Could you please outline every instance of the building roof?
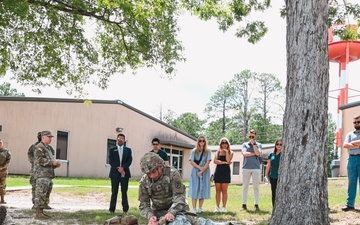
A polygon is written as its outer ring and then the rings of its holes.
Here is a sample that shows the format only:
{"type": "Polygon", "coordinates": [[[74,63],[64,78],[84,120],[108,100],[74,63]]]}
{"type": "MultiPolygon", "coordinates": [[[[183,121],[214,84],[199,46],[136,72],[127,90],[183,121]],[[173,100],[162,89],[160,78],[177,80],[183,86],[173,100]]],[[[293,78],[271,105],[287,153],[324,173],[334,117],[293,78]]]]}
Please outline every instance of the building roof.
{"type": "MultiPolygon", "coordinates": [[[[18,97],[0,96],[0,101],[17,101],[22,102],[20,101],[27,102],[52,102],[57,103],[55,102],[68,103],[83,103],[86,101],[91,101],[93,105],[94,104],[113,104],[120,105],[129,109],[161,124],[187,137],[195,141],[198,139],[191,135],[181,130],[162,121],[132,106],[127,104],[120,100],[98,100],[84,99],[62,98],[54,98],[32,97],[18,97]]],[[[195,146],[184,143],[177,142],[177,144],[172,144],[174,145],[182,147],[190,146],[194,147],[195,146]]]]}
{"type": "Polygon", "coordinates": [[[360,106],[360,101],[355,101],[357,102],[354,102],[346,104],[339,106],[339,109],[342,110],[355,107],[358,106],[360,106]]]}

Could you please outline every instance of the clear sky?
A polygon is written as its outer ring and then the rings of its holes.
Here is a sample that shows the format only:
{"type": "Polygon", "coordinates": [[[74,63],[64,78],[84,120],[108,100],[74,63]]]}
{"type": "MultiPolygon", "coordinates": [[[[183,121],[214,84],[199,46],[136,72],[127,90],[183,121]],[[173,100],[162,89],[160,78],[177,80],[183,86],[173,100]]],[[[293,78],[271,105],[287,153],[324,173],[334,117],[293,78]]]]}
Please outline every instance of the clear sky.
{"type": "MultiPolygon", "coordinates": [[[[257,45],[250,44],[244,39],[234,37],[234,29],[225,33],[221,32],[214,21],[200,21],[195,17],[188,15],[181,16],[179,20],[181,29],[179,37],[185,48],[184,54],[187,59],[186,63],[178,63],[177,74],[173,79],[161,78],[160,74],[154,69],[147,69],[139,70],[137,74],[128,73],[114,76],[108,89],[102,90],[91,86],[87,87],[88,99],[105,99],[110,100],[119,99],[132,106],[151,115],[158,117],[161,104],[163,113],[170,109],[179,114],[187,112],[197,113],[203,119],[203,111],[212,96],[221,84],[232,79],[235,74],[247,69],[259,73],[270,73],[278,77],[284,88],[286,84],[286,20],[280,17],[279,11],[284,1],[272,1],[273,7],[265,13],[261,14],[260,19],[264,20],[269,28],[268,34],[257,45]]],[[[10,80],[12,86],[29,97],[51,97],[72,98],[63,91],[50,88],[44,89],[41,95],[31,92],[31,88],[23,87],[10,80]]],[[[349,80],[350,88],[359,89],[360,65],[360,60],[349,64],[349,80]]],[[[330,62],[330,90],[338,89],[338,64],[330,62]]],[[[329,110],[333,115],[337,113],[336,109],[337,103],[336,99],[329,98],[329,110]]],[[[360,98],[350,98],[348,102],[360,100],[360,98]]],[[[10,81],[6,78],[0,78],[0,82],[10,81]]],[[[337,92],[331,92],[331,96],[337,97],[337,92]]],[[[349,96],[360,93],[350,92],[349,96]]]]}

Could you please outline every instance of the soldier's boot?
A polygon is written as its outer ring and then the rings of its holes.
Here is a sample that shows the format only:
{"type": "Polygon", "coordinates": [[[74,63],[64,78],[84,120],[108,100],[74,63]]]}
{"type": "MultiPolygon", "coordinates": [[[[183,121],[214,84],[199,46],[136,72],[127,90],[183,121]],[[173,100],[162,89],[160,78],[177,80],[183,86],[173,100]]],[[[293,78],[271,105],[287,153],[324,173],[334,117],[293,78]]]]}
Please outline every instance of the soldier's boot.
{"type": "Polygon", "coordinates": [[[4,195],[1,195],[1,199],[0,203],[2,204],[6,204],[6,203],[4,199],[4,195]]]}
{"type": "Polygon", "coordinates": [[[44,207],[44,209],[52,209],[52,207],[50,207],[47,203],[44,207]]]}
{"type": "Polygon", "coordinates": [[[36,211],[35,219],[47,219],[50,218],[43,213],[43,209],[37,208],[36,211]]]}
{"type": "Polygon", "coordinates": [[[4,220],[5,222],[7,211],[5,206],[0,205],[0,224],[3,224],[4,220]]]}
{"type": "Polygon", "coordinates": [[[138,218],[132,215],[128,215],[130,216],[123,216],[121,219],[121,225],[134,225],[138,224],[138,218]]]}

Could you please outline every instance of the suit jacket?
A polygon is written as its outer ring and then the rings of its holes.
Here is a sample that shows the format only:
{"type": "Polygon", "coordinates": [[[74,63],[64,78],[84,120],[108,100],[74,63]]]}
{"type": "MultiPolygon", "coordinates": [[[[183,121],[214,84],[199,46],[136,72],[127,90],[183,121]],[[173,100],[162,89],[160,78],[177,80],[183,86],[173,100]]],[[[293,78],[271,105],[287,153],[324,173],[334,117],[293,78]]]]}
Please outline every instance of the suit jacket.
{"type": "MultiPolygon", "coordinates": [[[[121,177],[121,175],[118,171],[117,167],[121,166],[120,165],[119,154],[117,146],[116,146],[109,149],[109,163],[111,167],[110,169],[109,178],[117,178],[121,177]]],[[[125,178],[130,178],[131,176],[130,170],[129,168],[132,162],[132,153],[131,148],[129,148],[125,146],[123,146],[123,151],[121,165],[124,169],[125,173],[125,178]]]]}

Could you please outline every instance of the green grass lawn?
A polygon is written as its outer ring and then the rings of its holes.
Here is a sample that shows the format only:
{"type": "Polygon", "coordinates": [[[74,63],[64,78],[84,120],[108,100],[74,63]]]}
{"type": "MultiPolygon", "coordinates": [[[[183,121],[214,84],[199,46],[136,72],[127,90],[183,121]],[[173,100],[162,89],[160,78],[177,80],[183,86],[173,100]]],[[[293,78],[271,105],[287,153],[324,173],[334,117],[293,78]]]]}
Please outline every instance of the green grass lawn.
{"type": "MultiPolygon", "coordinates": [[[[242,202],[242,186],[234,185],[230,185],[228,191],[229,198],[227,204],[227,209],[228,213],[214,213],[215,203],[215,189],[213,185],[211,190],[212,198],[206,200],[203,207],[204,213],[199,216],[209,218],[215,221],[236,221],[240,224],[268,224],[272,210],[270,185],[260,184],[260,198],[259,203],[260,211],[256,212],[254,208],[253,193],[252,185],[249,187],[248,202],[248,211],[240,210],[242,202]]],[[[55,185],[74,185],[74,187],[58,188],[52,190],[58,192],[70,192],[82,195],[92,191],[100,191],[107,192],[109,197],[111,191],[109,188],[103,189],[95,188],[91,186],[105,186],[110,187],[110,179],[71,178],[58,177],[53,180],[55,185]]],[[[347,178],[330,179],[328,189],[329,197],[330,217],[331,221],[341,221],[342,213],[340,208],[344,206],[347,195],[347,178]]],[[[56,212],[52,213],[52,220],[69,219],[69,224],[75,220],[80,221],[82,225],[92,223],[103,224],[105,220],[112,216],[107,215],[107,210],[96,210],[94,211],[82,211],[74,213],[65,213],[56,212]]],[[[138,193],[138,189],[130,188],[128,192],[129,202],[130,207],[129,213],[140,218],[138,207],[139,203],[137,199],[138,193]]],[[[29,186],[29,177],[25,176],[9,175],[7,182],[7,187],[18,186],[29,186]]],[[[129,185],[134,186],[138,186],[138,180],[131,180],[129,185]]],[[[139,224],[146,224],[146,220],[142,217],[139,224]]],[[[187,199],[191,209],[191,199],[187,199]]],[[[117,204],[121,205],[121,199],[120,197],[117,204]]],[[[28,210],[29,215],[34,211],[28,210]]]]}

